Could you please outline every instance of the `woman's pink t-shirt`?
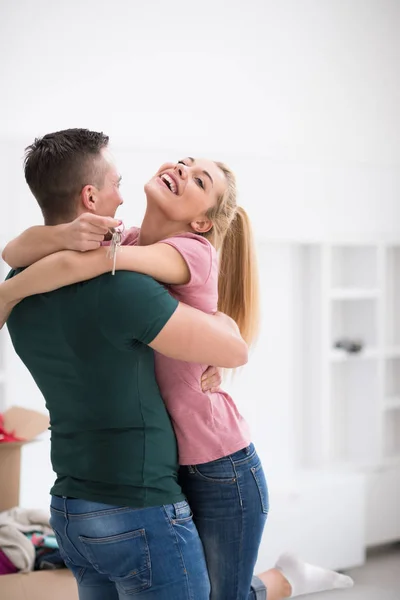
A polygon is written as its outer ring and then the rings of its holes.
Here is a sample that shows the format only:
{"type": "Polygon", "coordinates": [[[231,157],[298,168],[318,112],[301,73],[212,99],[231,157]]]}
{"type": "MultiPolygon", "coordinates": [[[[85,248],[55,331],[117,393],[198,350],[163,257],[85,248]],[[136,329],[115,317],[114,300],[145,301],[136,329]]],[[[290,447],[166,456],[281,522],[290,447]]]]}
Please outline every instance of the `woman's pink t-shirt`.
{"type": "MultiPolygon", "coordinates": [[[[201,388],[201,377],[208,365],[194,364],[172,359],[155,352],[155,367],[156,377],[162,396],[172,420],[178,444],[180,465],[194,465],[209,462],[231,454],[250,444],[250,435],[248,425],[238,411],[234,401],[226,392],[204,393],[201,388]]],[[[217,312],[218,292],[218,261],[215,249],[206,239],[195,234],[185,233],[161,241],[173,247],[182,255],[188,266],[190,273],[190,280],[187,284],[167,286],[169,291],[177,300],[210,314],[217,312]]],[[[124,245],[137,245],[140,230],[136,227],[128,230],[123,242],[124,245]]]]}

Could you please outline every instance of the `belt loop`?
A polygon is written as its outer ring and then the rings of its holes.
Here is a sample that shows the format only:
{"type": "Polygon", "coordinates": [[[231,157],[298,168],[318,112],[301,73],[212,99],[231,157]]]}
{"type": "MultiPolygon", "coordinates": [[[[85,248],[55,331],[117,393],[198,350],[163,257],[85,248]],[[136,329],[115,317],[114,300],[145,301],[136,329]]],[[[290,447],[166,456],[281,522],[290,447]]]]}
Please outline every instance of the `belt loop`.
{"type": "Polygon", "coordinates": [[[174,506],[175,516],[175,518],[179,519],[180,517],[184,515],[187,510],[187,503],[184,503],[184,506],[181,506],[182,503],[176,503],[172,506],[174,506]]]}

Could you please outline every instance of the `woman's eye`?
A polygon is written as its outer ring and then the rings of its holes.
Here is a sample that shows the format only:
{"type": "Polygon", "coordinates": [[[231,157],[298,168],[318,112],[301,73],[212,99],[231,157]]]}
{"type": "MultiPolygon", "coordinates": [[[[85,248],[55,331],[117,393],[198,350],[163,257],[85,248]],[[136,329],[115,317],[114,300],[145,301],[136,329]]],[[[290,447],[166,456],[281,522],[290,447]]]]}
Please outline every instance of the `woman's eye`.
{"type": "Polygon", "coordinates": [[[179,160],[177,164],[181,164],[185,166],[187,165],[181,160],[180,161],[179,160]]]}
{"type": "Polygon", "coordinates": [[[195,180],[202,189],[204,190],[205,188],[203,181],[199,178],[195,178],[195,180]]]}

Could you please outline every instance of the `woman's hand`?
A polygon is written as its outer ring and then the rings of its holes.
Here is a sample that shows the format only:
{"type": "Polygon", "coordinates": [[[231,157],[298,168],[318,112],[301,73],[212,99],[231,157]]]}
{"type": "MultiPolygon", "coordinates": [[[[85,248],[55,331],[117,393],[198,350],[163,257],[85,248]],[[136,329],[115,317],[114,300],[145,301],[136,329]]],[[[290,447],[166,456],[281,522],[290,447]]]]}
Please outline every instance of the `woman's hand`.
{"type": "Polygon", "coordinates": [[[213,393],[218,391],[222,382],[222,370],[217,367],[209,366],[203,374],[201,381],[202,387],[203,392],[208,392],[213,393]]]}

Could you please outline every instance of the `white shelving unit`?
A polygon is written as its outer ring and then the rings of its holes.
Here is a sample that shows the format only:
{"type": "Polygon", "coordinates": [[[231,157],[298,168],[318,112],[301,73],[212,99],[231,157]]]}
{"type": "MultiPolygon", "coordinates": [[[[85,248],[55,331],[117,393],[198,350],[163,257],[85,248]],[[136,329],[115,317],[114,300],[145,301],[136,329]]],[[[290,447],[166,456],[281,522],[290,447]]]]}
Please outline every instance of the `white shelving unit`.
{"type": "MultiPolygon", "coordinates": [[[[382,518],[383,528],[373,526],[367,540],[370,545],[400,539],[400,241],[399,245],[380,243],[357,244],[351,243],[305,245],[301,247],[302,337],[306,349],[301,366],[302,396],[303,403],[302,446],[304,453],[301,461],[305,466],[364,472],[370,485],[374,473],[373,496],[376,507],[379,493],[383,515],[371,515],[371,519],[382,518]],[[334,347],[342,339],[362,343],[362,351],[351,353],[334,347]],[[385,494],[393,493],[393,489],[397,491],[397,502],[392,505],[392,513],[385,512],[385,494]]],[[[367,510],[369,501],[367,493],[367,510]]]]}

